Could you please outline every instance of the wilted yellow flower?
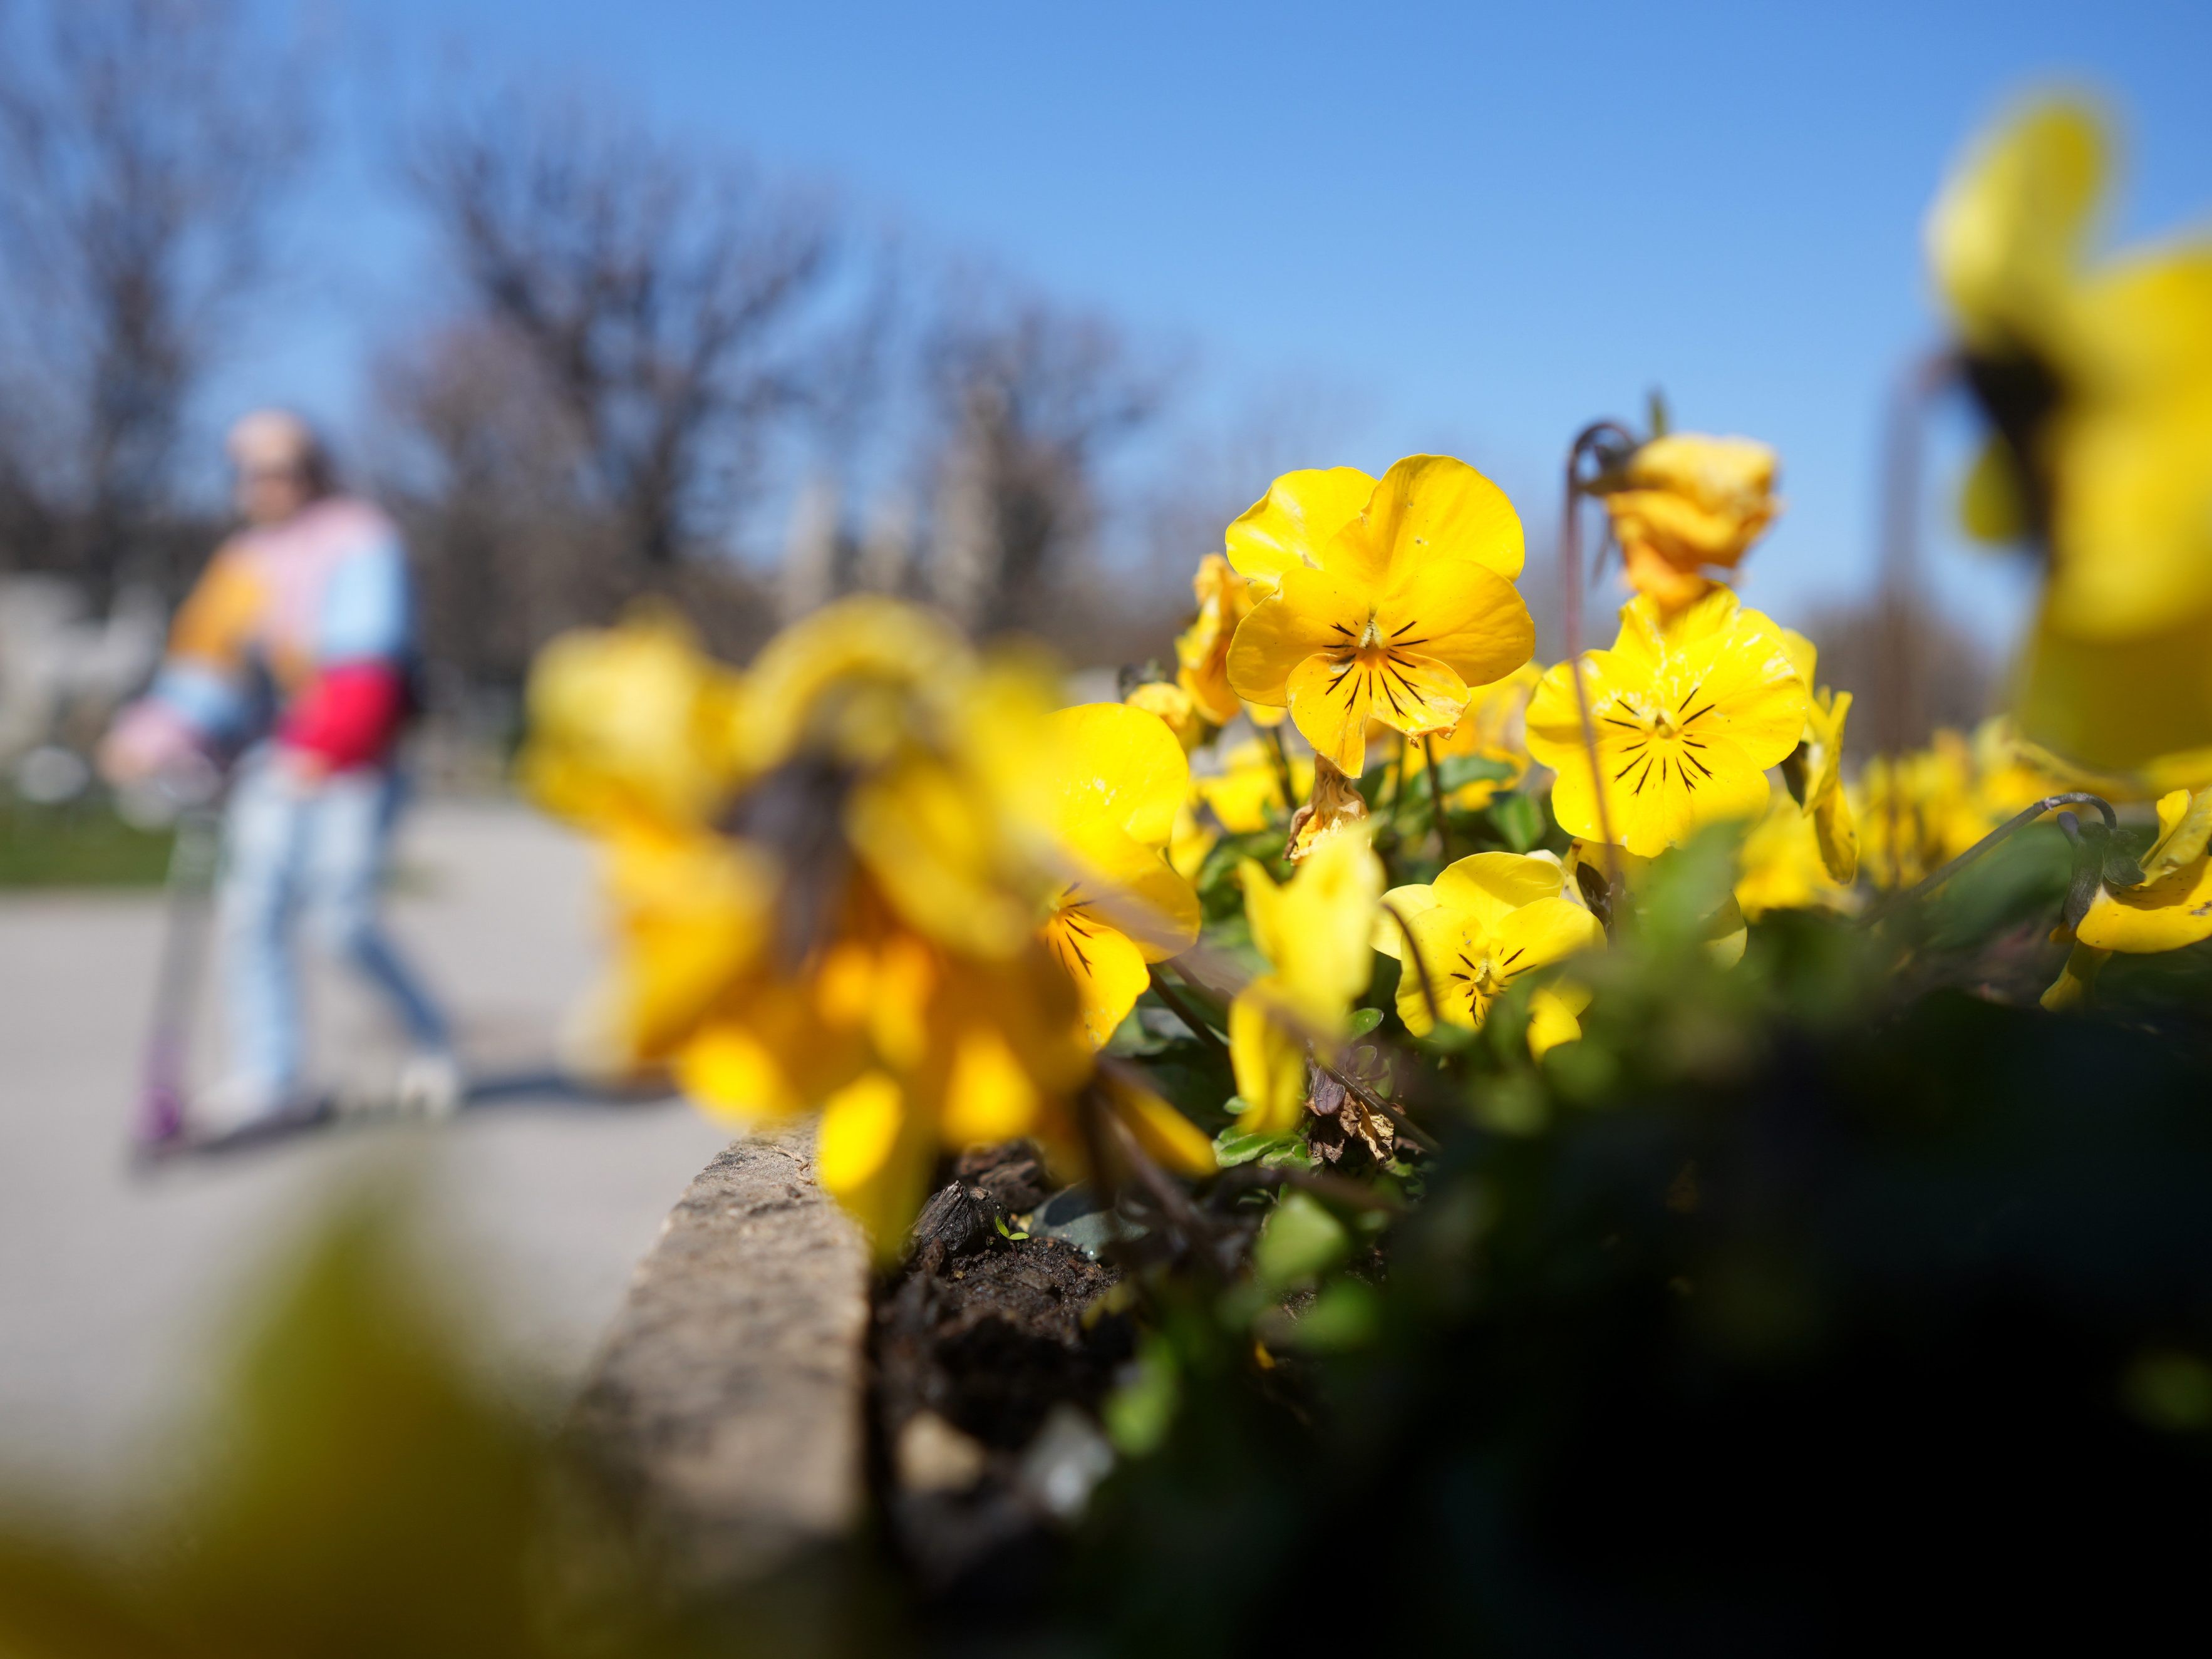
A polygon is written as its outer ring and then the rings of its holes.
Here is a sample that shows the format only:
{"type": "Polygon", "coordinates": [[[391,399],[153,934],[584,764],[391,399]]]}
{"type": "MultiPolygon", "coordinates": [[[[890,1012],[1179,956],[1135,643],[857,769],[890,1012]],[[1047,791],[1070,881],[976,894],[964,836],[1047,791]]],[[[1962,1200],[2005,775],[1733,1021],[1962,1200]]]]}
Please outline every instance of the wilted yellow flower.
{"type": "Polygon", "coordinates": [[[1708,569],[1732,570],[1781,509],[1772,491],[1778,462],[1770,447],[1748,439],[1686,434],[1659,436],[1640,446],[1629,456],[1618,481],[1607,485],[1602,499],[1623,553],[1625,577],[1630,586],[1671,614],[1697,601],[1714,586],[1708,569]]]}
{"type": "Polygon", "coordinates": [[[1968,477],[1965,515],[1970,530],[1993,539],[2027,538],[2048,553],[2051,568],[2019,706],[2024,732],[2082,764],[2174,777],[2212,774],[2212,244],[2198,243],[2089,263],[2089,239],[2106,178],[2107,145],[2097,112],[2079,101],[2056,100],[2033,106],[1985,139],[1946,185],[1929,216],[1927,244],[1936,279],[1959,323],[1966,376],[1984,405],[1995,436],[1968,477]]]}
{"type": "Polygon", "coordinates": [[[1499,681],[1475,688],[1460,721],[1450,731],[1430,743],[1408,744],[1405,758],[1407,788],[1427,768],[1427,751],[1432,748],[1439,763],[1460,756],[1495,761],[1511,769],[1503,777],[1474,779],[1446,791],[1447,805],[1458,811],[1476,811],[1488,806],[1498,793],[1516,787],[1525,776],[1530,763],[1525,738],[1525,711],[1543,673],[1536,665],[1529,662],[1499,681]]]}
{"type": "Polygon", "coordinates": [[[1197,936],[1200,903],[1189,882],[1164,856],[1188,787],[1188,764],[1174,738],[1158,720],[1126,705],[1106,703],[1062,709],[1049,718],[1045,735],[1053,775],[1051,825],[1071,867],[1069,878],[1054,896],[1042,937],[1078,989],[1084,1031],[1093,1048],[1104,1046],[1149,982],[1149,965],[1188,950],[1197,936]]]}
{"type": "Polygon", "coordinates": [[[1272,968],[1237,994],[1228,1012],[1231,1060],[1239,1093],[1247,1104],[1239,1125],[1249,1131],[1281,1133],[1294,1127],[1307,1097],[1306,1066],[1310,1046],[1318,1046],[1327,1060],[1347,1030],[1350,1008],[1372,977],[1371,936],[1383,869],[1363,836],[1348,834],[1325,837],[1285,884],[1278,887],[1258,862],[1246,860],[1241,871],[1253,939],[1272,968]]]}
{"type": "Polygon", "coordinates": [[[1183,753],[1187,756],[1212,736],[1212,726],[1199,710],[1189,692],[1176,682],[1151,681],[1132,687],[1122,700],[1127,706],[1146,712],[1163,722],[1176,738],[1183,753]]]}
{"type": "Polygon", "coordinates": [[[1348,470],[1287,476],[1231,531],[1230,558],[1249,574],[1265,573],[1276,585],[1239,625],[1227,659],[1230,684],[1246,702],[1287,708],[1301,733],[1350,777],[1364,769],[1366,726],[1370,718],[1410,735],[1447,731],[1458,721],[1474,687],[1499,679],[1529,659],[1534,625],[1513,583],[1523,560],[1521,526],[1504,495],[1474,469],[1449,458],[1416,455],[1396,463],[1355,510],[1347,511],[1358,477],[1348,470]]]}
{"type": "Polygon", "coordinates": [[[1309,800],[1291,816],[1284,859],[1295,864],[1309,857],[1323,836],[1353,833],[1365,838],[1369,809],[1356,784],[1324,757],[1316,757],[1313,763],[1313,787],[1309,800]]]}
{"type": "Polygon", "coordinates": [[[1650,598],[1641,595],[1621,611],[1622,628],[1613,648],[1584,653],[1583,675],[1595,737],[1596,771],[1586,747],[1571,664],[1557,665],[1545,675],[1527,712],[1528,744],[1532,756],[1558,774],[1552,800],[1554,816],[1572,836],[1603,840],[1598,801],[1601,785],[1611,834],[1629,852],[1651,857],[1711,822],[1756,819],[1765,810],[1770,792],[1765,773],[1797,746],[1811,702],[1780,630],[1763,614],[1742,607],[1734,592],[1719,588],[1670,623],[1650,598]]]}
{"type": "MultiPolygon", "coordinates": [[[[1440,1022],[1480,1030],[1492,1003],[1516,978],[1603,944],[1603,930],[1589,910],[1561,896],[1565,872],[1553,855],[1489,852],[1462,859],[1441,872],[1433,884],[1401,886],[1387,892],[1374,938],[1375,946],[1403,963],[1396,995],[1398,1014],[1414,1036],[1427,1036],[1440,1022]]],[[[1569,1010],[1555,1002],[1546,1008],[1547,1047],[1565,1039],[1559,1020],[1569,1010]]]]}

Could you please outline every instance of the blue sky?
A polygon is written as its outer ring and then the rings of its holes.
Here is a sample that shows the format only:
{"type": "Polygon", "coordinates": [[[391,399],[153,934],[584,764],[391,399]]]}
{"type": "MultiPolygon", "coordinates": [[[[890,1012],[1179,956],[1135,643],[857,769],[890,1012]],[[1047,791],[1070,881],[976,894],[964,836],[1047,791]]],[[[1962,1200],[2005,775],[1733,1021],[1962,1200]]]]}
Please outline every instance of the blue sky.
{"type": "MultiPolygon", "coordinates": [[[[355,121],[458,60],[476,77],[543,79],[627,99],[669,127],[747,147],[769,161],[835,181],[861,210],[988,258],[1193,357],[1208,409],[1243,409],[1285,397],[1340,459],[1378,468],[1401,452],[1449,449],[1494,472],[1547,541],[1559,451],[1586,418],[1639,411],[1646,388],[1663,385],[1681,425],[1759,435],[1783,451],[1790,511],[1758,558],[1747,592],[1778,611],[1862,587],[1869,572],[1877,404],[1900,362],[1935,333],[1918,255],[1918,219],[1948,159],[2011,95],[2054,81],[2100,89],[2123,117],[2126,166],[2116,228],[2172,230],[2212,218],[2212,4],[2010,1],[2008,4],[1399,6],[885,3],[740,4],[382,0],[344,25],[366,88],[355,121]]],[[[412,232],[373,198],[364,148],[325,200],[360,244],[344,327],[385,327],[411,302],[412,232]]],[[[325,405],[354,394],[328,320],[261,365],[316,382],[306,396],[325,405]]],[[[2012,609],[2011,583],[1960,553],[1939,560],[1946,595],[1993,631],[2012,609]]]]}

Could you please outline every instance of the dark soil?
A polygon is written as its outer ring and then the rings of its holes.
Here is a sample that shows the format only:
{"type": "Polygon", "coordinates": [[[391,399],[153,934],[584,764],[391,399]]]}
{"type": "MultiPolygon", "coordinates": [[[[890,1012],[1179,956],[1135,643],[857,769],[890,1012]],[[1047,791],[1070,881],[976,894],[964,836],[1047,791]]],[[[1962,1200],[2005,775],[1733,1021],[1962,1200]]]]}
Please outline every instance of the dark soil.
{"type": "Polygon", "coordinates": [[[875,1477],[891,1545],[926,1596],[947,1607],[988,1602],[1000,1614],[1037,1593],[1048,1577],[1056,1547],[1054,1524],[1023,1464],[1055,1406],[1095,1413],[1133,1346],[1127,1321],[1092,1306],[1119,1281],[1118,1271],[1056,1237],[1008,1238],[1048,1194],[1034,1150],[1018,1145],[967,1155],[923,1212],[907,1264],[877,1285],[872,1328],[872,1437],[875,1477]],[[915,1422],[927,1413],[941,1424],[915,1422]]]}

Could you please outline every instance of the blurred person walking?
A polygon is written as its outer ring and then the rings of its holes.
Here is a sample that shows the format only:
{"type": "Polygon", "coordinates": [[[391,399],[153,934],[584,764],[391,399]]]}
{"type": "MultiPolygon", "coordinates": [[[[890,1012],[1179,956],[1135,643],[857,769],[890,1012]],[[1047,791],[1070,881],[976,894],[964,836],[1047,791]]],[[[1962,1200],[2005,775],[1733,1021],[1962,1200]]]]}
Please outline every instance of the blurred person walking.
{"type": "Polygon", "coordinates": [[[462,1085],[445,1013],[386,935],[377,917],[380,881],[404,787],[394,755],[409,708],[414,623],[405,552],[396,526],[374,505],[338,491],[325,448],[299,416],[273,409],[246,416],[227,440],[244,528],[221,545],[174,621],[167,658],[149,694],[121,714],[100,750],[102,771],[125,786],[193,765],[231,766],[217,908],[230,1069],[189,1104],[184,1129],[194,1137],[213,1137],[314,1115],[319,1105],[307,1087],[295,931],[300,925],[388,1002],[410,1044],[398,1081],[397,1104],[431,1115],[456,1108],[462,1085]]]}

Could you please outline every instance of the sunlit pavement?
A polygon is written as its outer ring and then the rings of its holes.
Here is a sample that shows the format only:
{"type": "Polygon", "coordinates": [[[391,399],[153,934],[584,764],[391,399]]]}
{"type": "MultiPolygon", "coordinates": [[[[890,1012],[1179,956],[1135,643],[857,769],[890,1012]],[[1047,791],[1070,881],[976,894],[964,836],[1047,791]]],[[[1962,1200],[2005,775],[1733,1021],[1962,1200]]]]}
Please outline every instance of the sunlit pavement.
{"type": "MultiPolygon", "coordinates": [[[[277,1271],[292,1242],[343,1194],[377,1182],[416,1194],[424,1283],[451,1304],[500,1373],[548,1412],[575,1382],[670,1206],[727,1137],[678,1104],[592,1104],[530,1080],[548,1066],[556,1019],[592,975],[594,916],[588,855],[581,845],[513,805],[431,804],[416,811],[405,831],[392,928],[455,1009],[468,1058],[494,1085],[456,1119],[441,1126],[343,1125],[250,1151],[135,1172],[125,1146],[163,919],[156,895],[0,897],[0,1510],[28,1495],[98,1509],[131,1492],[184,1443],[227,1332],[277,1271]]],[[[374,1077],[392,1065],[394,1051],[351,988],[317,977],[315,1007],[326,1074],[374,1077]]]]}

